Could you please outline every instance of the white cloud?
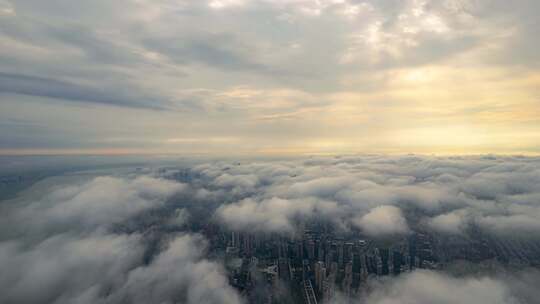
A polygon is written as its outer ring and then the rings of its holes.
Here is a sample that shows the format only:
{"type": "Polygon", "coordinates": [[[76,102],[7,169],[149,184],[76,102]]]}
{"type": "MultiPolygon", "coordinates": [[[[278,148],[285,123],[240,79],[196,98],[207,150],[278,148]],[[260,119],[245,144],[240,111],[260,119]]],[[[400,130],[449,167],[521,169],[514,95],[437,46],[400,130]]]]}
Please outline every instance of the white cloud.
{"type": "MultiPolygon", "coordinates": [[[[425,304],[433,303],[448,304],[467,304],[471,303],[486,304],[516,304],[521,303],[512,293],[510,283],[490,277],[483,277],[477,278],[473,277],[457,278],[430,271],[417,271],[403,276],[375,289],[365,300],[363,303],[374,304],[425,304]]],[[[526,282],[530,284],[533,282],[526,282]]]]}
{"type": "Polygon", "coordinates": [[[216,212],[217,216],[227,225],[236,230],[263,231],[279,232],[294,233],[294,227],[293,221],[296,217],[301,218],[309,218],[319,213],[325,216],[330,216],[339,212],[337,204],[330,201],[323,201],[311,198],[297,199],[283,199],[276,197],[259,201],[249,198],[236,203],[221,206],[216,212]]]}
{"type": "Polygon", "coordinates": [[[0,223],[3,227],[12,226],[19,227],[13,222],[22,221],[29,223],[22,231],[34,230],[40,233],[60,230],[70,227],[75,230],[88,230],[101,229],[121,222],[149,209],[161,207],[169,197],[186,189],[186,185],[171,181],[144,176],[128,179],[106,176],[100,176],[80,184],[66,185],[55,190],[32,202],[23,207],[17,207],[12,214],[0,217],[0,223]]]}
{"type": "Polygon", "coordinates": [[[231,7],[244,5],[247,2],[244,0],[211,0],[208,5],[213,9],[223,9],[231,7]]]}
{"type": "Polygon", "coordinates": [[[125,273],[136,267],[141,261],[144,249],[138,235],[92,235],[83,237],[66,234],[60,234],[51,237],[38,244],[28,247],[16,241],[0,242],[0,264],[4,270],[0,273],[0,301],[4,303],[70,303],[89,293],[102,292],[110,288],[117,288],[125,273]]]}
{"type": "Polygon", "coordinates": [[[485,216],[477,218],[477,224],[486,231],[505,237],[521,237],[519,238],[528,237],[538,237],[538,233],[540,230],[540,218],[539,214],[518,214],[516,215],[505,215],[485,216]]]}
{"type": "Polygon", "coordinates": [[[205,259],[207,243],[201,235],[171,233],[170,228],[177,232],[189,219],[189,211],[179,208],[168,210],[166,200],[177,193],[189,194],[187,185],[168,180],[144,176],[130,178],[121,176],[101,176],[90,179],[73,173],[73,182],[64,177],[46,179],[42,186],[21,195],[16,205],[2,206],[0,244],[0,303],[89,303],[167,303],[180,302],[188,304],[205,303],[214,304],[225,303],[230,304],[241,303],[242,299],[229,284],[219,263],[205,259]],[[138,215],[149,215],[148,219],[153,220],[150,210],[161,211],[161,216],[153,227],[146,228],[144,220],[136,221],[138,215]],[[133,221],[125,226],[114,226],[127,221],[133,221]],[[77,182],[82,177],[85,181],[77,182]]]}
{"type": "Polygon", "coordinates": [[[54,236],[31,248],[27,248],[15,242],[0,242],[0,264],[4,270],[0,273],[0,300],[4,303],[123,303],[167,303],[181,299],[183,303],[225,303],[230,304],[241,303],[241,297],[229,286],[220,264],[204,259],[205,241],[199,236],[184,235],[173,239],[161,253],[147,265],[142,264],[144,246],[139,235],[91,235],[86,237],[59,235],[54,236]]]}
{"type": "Polygon", "coordinates": [[[429,227],[435,231],[440,233],[455,234],[462,234],[467,227],[467,210],[459,210],[448,213],[439,215],[428,220],[429,227]]]}
{"type": "MultiPolygon", "coordinates": [[[[354,157],[312,159],[308,161],[283,161],[231,164],[224,162],[215,165],[209,164],[196,167],[214,187],[212,193],[220,195],[230,202],[219,209],[218,216],[228,219],[224,222],[238,230],[252,226],[259,230],[290,231],[294,228],[296,216],[306,219],[316,217],[324,218],[343,228],[353,225],[368,230],[370,226],[377,230],[405,231],[420,225],[441,233],[463,234],[472,225],[499,236],[508,235],[503,231],[520,232],[540,231],[535,223],[540,216],[540,205],[536,202],[540,191],[538,187],[538,161],[533,158],[517,158],[465,157],[459,158],[358,156],[354,157]],[[420,223],[403,221],[410,214],[419,215],[427,221],[420,223]],[[368,225],[360,225],[371,217],[367,214],[381,215],[381,221],[377,218],[368,225]],[[235,191],[240,184],[249,191],[235,191]],[[222,179],[236,183],[215,183],[222,179]],[[388,216],[384,217],[384,210],[390,210],[388,216]],[[327,207],[327,213],[320,211],[327,207]]],[[[198,190],[205,193],[209,190],[198,190]]],[[[530,233],[522,234],[531,237],[530,233]]]]}
{"type": "Polygon", "coordinates": [[[404,218],[400,209],[393,206],[380,206],[375,208],[374,208],[366,214],[360,217],[353,219],[352,223],[361,229],[363,233],[373,237],[380,237],[400,235],[408,233],[409,229],[405,218],[404,218]]]}
{"type": "MultiPolygon", "coordinates": [[[[456,157],[397,156],[366,155],[341,157],[315,157],[308,159],[249,160],[205,162],[199,159],[189,168],[166,170],[165,176],[172,177],[180,173],[186,184],[149,176],[130,177],[106,176],[78,181],[74,178],[65,184],[63,180],[29,198],[23,196],[16,203],[0,204],[0,264],[3,270],[0,275],[0,302],[34,303],[44,299],[65,303],[165,302],[180,299],[186,302],[228,303],[242,300],[229,286],[218,263],[205,259],[205,243],[200,236],[172,234],[193,221],[218,221],[229,229],[253,232],[295,234],[298,223],[311,219],[320,219],[345,229],[353,227],[374,238],[402,236],[418,228],[434,232],[466,237],[470,226],[498,238],[537,239],[540,232],[539,175],[540,163],[539,158],[482,156],[456,157]],[[177,194],[178,201],[169,200],[177,194]]],[[[532,302],[516,297],[534,292],[522,278],[505,279],[497,275],[458,278],[421,270],[378,285],[367,296],[366,303],[394,304],[451,303],[510,303],[516,299],[524,303],[532,302]]]]}
{"type": "Polygon", "coordinates": [[[164,250],[147,266],[142,266],[130,271],[123,285],[110,297],[115,302],[121,303],[126,301],[132,303],[165,303],[182,299],[182,302],[191,304],[202,303],[222,303],[230,304],[241,303],[241,297],[229,286],[223,269],[216,263],[203,259],[202,253],[206,245],[202,237],[186,235],[172,240],[164,250]]]}

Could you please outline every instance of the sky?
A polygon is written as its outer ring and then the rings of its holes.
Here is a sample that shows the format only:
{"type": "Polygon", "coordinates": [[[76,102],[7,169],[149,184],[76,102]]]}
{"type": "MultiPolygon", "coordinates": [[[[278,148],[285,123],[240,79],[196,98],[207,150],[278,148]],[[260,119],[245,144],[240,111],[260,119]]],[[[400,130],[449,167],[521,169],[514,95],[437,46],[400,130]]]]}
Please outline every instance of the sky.
{"type": "Polygon", "coordinates": [[[533,0],[366,0],[157,0],[80,1],[58,0],[0,0],[0,154],[95,154],[158,153],[228,155],[265,154],[274,155],[366,153],[481,154],[540,154],[540,43],[538,37],[540,2],[533,0]]]}

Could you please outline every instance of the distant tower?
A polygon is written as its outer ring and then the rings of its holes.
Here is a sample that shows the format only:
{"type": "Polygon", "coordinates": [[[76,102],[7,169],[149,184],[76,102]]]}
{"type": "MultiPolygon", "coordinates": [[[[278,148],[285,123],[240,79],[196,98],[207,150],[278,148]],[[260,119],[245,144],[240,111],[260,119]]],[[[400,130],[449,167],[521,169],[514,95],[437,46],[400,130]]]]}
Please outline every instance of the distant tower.
{"type": "Polygon", "coordinates": [[[403,256],[401,252],[396,250],[394,251],[393,252],[393,274],[395,275],[399,275],[401,272],[401,267],[403,263],[403,256]]]}
{"type": "Polygon", "coordinates": [[[342,282],[342,289],[345,295],[348,297],[351,295],[351,288],[353,280],[353,270],[352,272],[353,267],[353,263],[350,261],[346,264],[345,269],[344,278],[342,282]]]}
{"type": "Polygon", "coordinates": [[[324,245],[322,241],[320,243],[319,241],[318,247],[318,251],[317,258],[318,256],[318,261],[324,261],[324,245]]]}
{"type": "Polygon", "coordinates": [[[320,293],[322,293],[323,289],[323,282],[326,277],[326,269],[323,262],[319,261],[315,263],[315,283],[317,288],[320,293]]]}
{"type": "Polygon", "coordinates": [[[339,267],[342,267],[344,262],[344,247],[342,242],[339,242],[337,247],[338,255],[338,263],[339,267]]]}
{"type": "Polygon", "coordinates": [[[234,231],[231,234],[231,246],[239,248],[240,246],[240,236],[238,232],[234,231]]]}
{"type": "Polygon", "coordinates": [[[389,250],[386,248],[379,248],[379,252],[381,263],[381,275],[388,275],[389,273],[389,250]]]}
{"type": "Polygon", "coordinates": [[[307,255],[309,260],[311,261],[315,259],[315,244],[313,240],[308,240],[306,243],[307,255]]]}
{"type": "Polygon", "coordinates": [[[323,281],[323,303],[331,303],[329,302],[333,299],[335,292],[335,274],[329,274],[323,281]]]}

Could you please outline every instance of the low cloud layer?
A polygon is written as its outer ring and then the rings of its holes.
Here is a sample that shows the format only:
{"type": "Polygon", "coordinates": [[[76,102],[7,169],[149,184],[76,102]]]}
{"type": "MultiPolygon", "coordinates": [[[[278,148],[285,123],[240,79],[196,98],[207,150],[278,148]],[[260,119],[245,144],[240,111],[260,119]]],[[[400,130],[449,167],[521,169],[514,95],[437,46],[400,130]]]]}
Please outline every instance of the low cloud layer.
{"type": "MultiPolygon", "coordinates": [[[[131,173],[68,175],[46,179],[22,193],[15,199],[0,204],[0,302],[5,303],[209,303],[242,303],[244,299],[229,285],[221,263],[206,256],[208,241],[198,234],[186,230],[215,224],[226,233],[231,230],[243,232],[281,235],[295,237],[307,221],[319,221],[334,227],[336,233],[360,233],[373,240],[404,237],[415,232],[460,240],[481,235],[487,239],[505,243],[513,241],[536,243],[540,234],[540,159],[528,157],[471,156],[464,157],[388,156],[367,155],[335,157],[315,157],[300,159],[229,161],[196,161],[152,169],[135,170],[131,173]]],[[[485,303],[533,304],[537,294],[533,284],[539,277],[536,271],[525,269],[518,272],[479,273],[473,276],[422,270],[400,275],[396,279],[370,282],[370,289],[362,294],[360,300],[370,304],[485,303]]]]}
{"type": "Polygon", "coordinates": [[[290,231],[298,217],[326,219],[345,229],[358,229],[371,236],[406,233],[410,228],[457,235],[465,235],[473,226],[485,233],[503,237],[514,234],[520,237],[533,238],[540,232],[540,205],[537,200],[540,196],[540,161],[535,158],[513,157],[426,157],[418,156],[396,157],[364,156],[362,157],[314,158],[304,161],[247,162],[240,164],[216,163],[212,165],[201,165],[191,169],[205,180],[205,189],[220,192],[230,203],[220,207],[215,214],[219,219],[233,228],[254,227],[259,230],[276,231],[290,231]]]}
{"type": "Polygon", "coordinates": [[[220,207],[216,212],[216,215],[234,230],[254,230],[262,232],[282,232],[289,233],[294,232],[293,222],[295,219],[310,218],[318,214],[324,214],[328,217],[339,212],[336,202],[324,201],[313,198],[290,200],[273,197],[273,198],[257,201],[248,198],[236,203],[220,207]]]}
{"type": "MultiPolygon", "coordinates": [[[[141,226],[134,231],[119,229],[123,224],[153,211],[165,208],[168,199],[189,189],[185,184],[149,176],[129,177],[102,176],[81,181],[54,180],[52,187],[38,187],[32,191],[37,195],[24,196],[13,203],[5,202],[0,222],[2,229],[0,241],[0,303],[166,303],[241,303],[240,297],[228,284],[224,271],[219,263],[205,259],[206,241],[201,235],[180,232],[159,235],[159,250],[152,249],[151,243],[154,233],[141,226]]],[[[177,229],[183,226],[189,217],[189,213],[181,208],[162,218],[162,225],[168,229],[177,229]]]]}
{"type": "Polygon", "coordinates": [[[368,213],[361,217],[353,220],[353,224],[361,228],[364,233],[369,236],[374,236],[397,235],[408,233],[408,227],[405,218],[404,218],[400,209],[393,206],[380,206],[374,208],[368,213]]]}
{"type": "Polygon", "coordinates": [[[0,226],[4,228],[0,235],[12,235],[17,232],[23,236],[30,234],[34,237],[39,234],[47,236],[51,233],[60,233],[64,231],[90,232],[111,227],[111,225],[121,223],[145,211],[162,207],[167,198],[186,189],[186,185],[166,180],[143,176],[132,179],[127,179],[108,176],[100,176],[81,183],[69,183],[52,188],[52,191],[40,195],[29,201],[23,201],[11,206],[1,206],[6,209],[4,215],[0,217],[0,226]],[[18,223],[25,222],[24,228],[18,223]]]}
{"type": "MultiPolygon", "coordinates": [[[[379,304],[429,304],[433,303],[444,304],[468,304],[472,303],[485,304],[511,304],[534,303],[539,295],[534,286],[540,277],[540,273],[534,270],[524,271],[517,274],[455,277],[432,271],[418,270],[395,279],[371,282],[373,290],[352,303],[379,304]],[[523,291],[528,289],[528,293],[523,291]]],[[[332,304],[350,303],[339,297],[333,300],[332,304]]]]}

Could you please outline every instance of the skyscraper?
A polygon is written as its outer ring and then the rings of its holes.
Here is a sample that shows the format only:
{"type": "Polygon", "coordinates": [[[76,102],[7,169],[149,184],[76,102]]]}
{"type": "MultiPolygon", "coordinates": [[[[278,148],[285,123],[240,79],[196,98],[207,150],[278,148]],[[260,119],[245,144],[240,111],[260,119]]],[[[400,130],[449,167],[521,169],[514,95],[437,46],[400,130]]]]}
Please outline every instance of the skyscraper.
{"type": "Polygon", "coordinates": [[[401,271],[401,267],[403,262],[403,256],[401,252],[397,250],[395,250],[394,249],[392,258],[393,272],[394,275],[399,275],[401,271]]]}
{"type": "Polygon", "coordinates": [[[389,249],[385,248],[379,248],[379,252],[381,263],[381,275],[388,275],[389,273],[389,249]]]}
{"type": "Polygon", "coordinates": [[[326,269],[323,262],[319,261],[315,263],[315,282],[317,289],[320,292],[318,293],[322,293],[323,289],[323,282],[326,277],[326,269]]]}

